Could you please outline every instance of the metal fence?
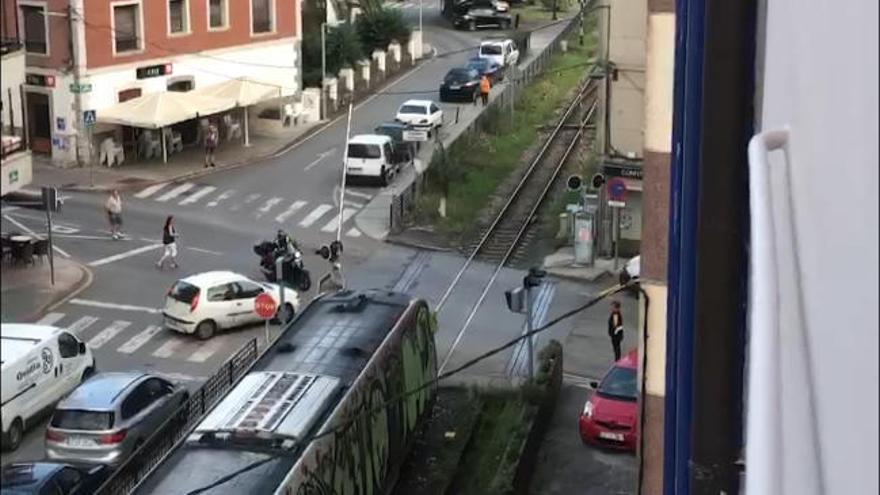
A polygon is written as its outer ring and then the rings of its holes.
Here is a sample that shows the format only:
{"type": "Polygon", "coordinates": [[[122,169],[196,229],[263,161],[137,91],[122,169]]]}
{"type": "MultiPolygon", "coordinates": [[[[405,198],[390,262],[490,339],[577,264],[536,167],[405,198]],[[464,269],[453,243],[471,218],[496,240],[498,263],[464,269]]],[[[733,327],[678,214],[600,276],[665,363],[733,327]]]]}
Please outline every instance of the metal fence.
{"type": "Polygon", "coordinates": [[[199,422],[215,403],[223,397],[247,371],[259,356],[256,339],[251,339],[229,359],[200,388],[193,392],[186,403],[171,417],[162,424],[111,476],[96,492],[100,495],[126,495],[132,492],[145,477],[169,455],[177,443],[184,438],[195,425],[199,422]]]}

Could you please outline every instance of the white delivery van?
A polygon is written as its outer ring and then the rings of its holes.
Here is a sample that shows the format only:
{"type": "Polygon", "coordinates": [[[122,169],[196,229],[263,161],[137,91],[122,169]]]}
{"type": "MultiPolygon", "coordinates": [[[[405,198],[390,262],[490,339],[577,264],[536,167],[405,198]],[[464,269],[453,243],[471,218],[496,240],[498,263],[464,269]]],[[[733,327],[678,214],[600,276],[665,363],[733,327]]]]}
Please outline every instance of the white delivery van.
{"type": "Polygon", "coordinates": [[[386,186],[399,169],[399,164],[394,163],[393,142],[390,136],[384,135],[356,135],[349,140],[346,164],[346,179],[370,177],[378,179],[382,186],[386,186]]]}
{"type": "Polygon", "coordinates": [[[489,39],[481,42],[478,54],[479,58],[487,59],[506,69],[511,66],[517,65],[520,53],[514,41],[510,39],[489,39]]]}
{"type": "Polygon", "coordinates": [[[66,330],[50,326],[31,324],[4,324],[0,325],[0,393],[2,397],[2,409],[0,413],[3,445],[11,451],[18,447],[29,421],[53,405],[75,388],[95,370],[95,360],[89,347],[66,330]]]}

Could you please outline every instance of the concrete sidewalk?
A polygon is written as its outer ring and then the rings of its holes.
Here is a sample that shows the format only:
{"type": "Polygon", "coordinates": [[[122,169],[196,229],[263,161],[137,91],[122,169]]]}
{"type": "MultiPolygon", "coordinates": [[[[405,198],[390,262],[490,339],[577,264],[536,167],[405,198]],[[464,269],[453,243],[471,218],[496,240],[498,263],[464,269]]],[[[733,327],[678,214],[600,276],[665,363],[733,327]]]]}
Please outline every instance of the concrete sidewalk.
{"type": "MultiPolygon", "coordinates": [[[[428,141],[423,144],[412,167],[405,167],[393,184],[378,194],[356,215],[355,220],[358,229],[368,236],[378,240],[385,240],[390,230],[390,208],[393,197],[407,190],[419,175],[427,169],[434,151],[440,145],[434,141],[428,141]]],[[[457,105],[455,115],[444,114],[444,125],[438,133],[444,147],[448,148],[469,128],[485,108],[481,105],[457,105]]],[[[560,35],[575,17],[570,17],[567,21],[551,23],[545,28],[529,26],[533,31],[530,39],[528,56],[524,57],[518,65],[519,73],[531,65],[560,35]]],[[[499,98],[508,87],[508,82],[501,82],[490,93],[490,104],[499,98]]]]}
{"type": "Polygon", "coordinates": [[[91,271],[83,265],[73,260],[56,255],[54,259],[55,285],[51,284],[49,263],[37,261],[35,265],[17,267],[4,264],[0,273],[0,321],[22,323],[35,322],[45,314],[80,293],[91,285],[93,278],[91,271]]]}

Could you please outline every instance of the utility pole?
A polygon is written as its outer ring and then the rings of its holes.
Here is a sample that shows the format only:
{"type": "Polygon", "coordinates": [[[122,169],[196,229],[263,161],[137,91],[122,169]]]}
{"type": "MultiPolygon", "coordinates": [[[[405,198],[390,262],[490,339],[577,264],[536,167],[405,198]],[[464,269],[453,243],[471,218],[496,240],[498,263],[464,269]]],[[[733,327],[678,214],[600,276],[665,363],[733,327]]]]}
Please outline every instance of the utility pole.
{"type": "Polygon", "coordinates": [[[339,202],[339,209],[336,241],[341,243],[341,233],[343,222],[344,202],[346,185],[347,171],[348,146],[350,135],[351,121],[353,108],[353,104],[349,103],[345,142],[344,146],[342,170],[341,187],[339,202]]]}
{"type": "MultiPolygon", "coordinates": [[[[81,0],[76,0],[68,6],[69,44],[73,76],[73,84],[76,89],[73,95],[73,105],[74,117],[70,123],[71,127],[76,130],[75,153],[77,166],[83,166],[83,147],[81,143],[83,136],[81,79],[82,73],[80,51],[82,47],[80,43],[80,31],[82,18],[78,16],[78,12],[84,12],[81,0]]],[[[88,154],[91,161],[91,139],[89,135],[88,140],[88,154]]]]}
{"type": "MultiPolygon", "coordinates": [[[[326,119],[326,88],[325,84],[326,76],[326,22],[321,23],[321,60],[322,68],[321,91],[321,119],[326,119]]],[[[326,21],[326,7],[325,9],[325,20],[326,21]]]]}

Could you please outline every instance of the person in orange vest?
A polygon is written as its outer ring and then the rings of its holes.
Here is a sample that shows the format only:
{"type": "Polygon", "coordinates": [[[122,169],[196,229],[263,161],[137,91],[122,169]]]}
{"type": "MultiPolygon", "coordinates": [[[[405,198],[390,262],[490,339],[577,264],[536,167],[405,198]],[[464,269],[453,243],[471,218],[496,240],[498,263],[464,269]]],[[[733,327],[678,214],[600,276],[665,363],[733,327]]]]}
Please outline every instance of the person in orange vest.
{"type": "Polygon", "coordinates": [[[482,105],[485,106],[488,104],[489,93],[491,88],[491,84],[487,76],[488,75],[483,74],[481,78],[480,83],[480,90],[482,105]]]}

